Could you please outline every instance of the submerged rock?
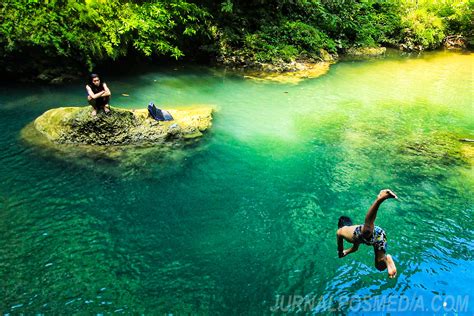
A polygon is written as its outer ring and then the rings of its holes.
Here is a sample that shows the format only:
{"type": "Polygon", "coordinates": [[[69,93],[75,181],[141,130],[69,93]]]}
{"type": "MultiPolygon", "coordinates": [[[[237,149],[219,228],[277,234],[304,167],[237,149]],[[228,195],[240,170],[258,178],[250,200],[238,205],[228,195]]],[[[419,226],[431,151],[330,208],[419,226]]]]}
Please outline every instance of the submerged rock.
{"type": "Polygon", "coordinates": [[[305,79],[316,78],[321,76],[325,74],[329,71],[330,66],[333,62],[327,61],[315,63],[303,62],[294,62],[288,65],[292,66],[288,70],[282,71],[270,69],[256,70],[250,70],[246,71],[244,77],[250,79],[265,81],[271,81],[281,83],[298,83],[305,79]]]}
{"type": "Polygon", "coordinates": [[[336,63],[338,56],[336,52],[332,54],[321,48],[319,54],[315,57],[301,56],[296,59],[287,60],[283,58],[278,58],[271,62],[265,62],[259,61],[252,57],[246,56],[243,54],[233,52],[228,55],[220,56],[217,61],[220,65],[237,72],[245,78],[261,81],[268,81],[287,84],[288,83],[298,83],[304,79],[320,77],[328,72],[330,65],[336,63]]]}
{"type": "Polygon", "coordinates": [[[109,114],[99,113],[96,117],[92,117],[90,107],[62,107],[47,111],[34,121],[34,128],[52,142],[58,144],[111,145],[139,145],[159,143],[169,140],[187,139],[202,136],[202,132],[211,127],[212,109],[207,107],[181,110],[168,110],[174,118],[174,121],[159,122],[149,117],[147,109],[133,110],[114,108],[109,114]]]}
{"type": "Polygon", "coordinates": [[[352,47],[347,50],[346,54],[347,56],[360,57],[374,57],[384,55],[386,52],[386,47],[352,47]]]}

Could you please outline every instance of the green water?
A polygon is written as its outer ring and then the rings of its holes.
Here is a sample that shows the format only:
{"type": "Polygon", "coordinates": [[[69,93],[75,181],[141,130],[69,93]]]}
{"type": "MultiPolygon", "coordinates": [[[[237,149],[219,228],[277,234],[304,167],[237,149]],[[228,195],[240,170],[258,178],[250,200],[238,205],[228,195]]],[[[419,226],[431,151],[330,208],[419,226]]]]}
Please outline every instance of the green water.
{"type": "MultiPolygon", "coordinates": [[[[459,138],[474,138],[473,54],[437,52],[417,57],[390,56],[378,60],[337,63],[324,77],[305,80],[295,85],[257,82],[217,69],[187,66],[160,68],[143,73],[105,79],[113,94],[113,105],[130,108],[143,107],[150,101],[168,108],[210,103],[216,110],[213,127],[200,143],[166,156],[144,158],[127,166],[105,161],[75,161],[69,157],[62,159],[30,147],[19,138],[20,130],[45,110],[59,106],[84,104],[85,91],[81,83],[58,87],[31,85],[2,85],[0,98],[0,313],[109,313],[258,315],[298,310],[287,301],[295,297],[317,298],[317,303],[304,312],[358,312],[346,299],[355,296],[368,303],[386,297],[421,297],[428,306],[436,296],[471,295],[474,278],[474,223],[472,218],[474,206],[474,144],[460,142],[459,138]],[[388,252],[394,256],[399,276],[393,281],[373,267],[373,250],[366,246],[342,260],[337,258],[335,233],[338,216],[345,214],[360,222],[380,189],[392,188],[402,200],[384,202],[376,222],[388,232],[388,252]],[[283,296],[283,305],[275,299],[283,296]]],[[[470,296],[466,313],[474,312],[474,301],[470,296]]]]}

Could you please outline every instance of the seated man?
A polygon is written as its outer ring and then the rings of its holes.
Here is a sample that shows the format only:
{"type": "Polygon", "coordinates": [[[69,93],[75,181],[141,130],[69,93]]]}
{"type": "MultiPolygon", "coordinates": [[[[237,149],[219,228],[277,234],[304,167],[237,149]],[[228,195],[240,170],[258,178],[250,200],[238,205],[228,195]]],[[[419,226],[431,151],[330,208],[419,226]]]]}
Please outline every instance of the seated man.
{"type": "Polygon", "coordinates": [[[91,74],[90,79],[90,84],[86,85],[86,89],[88,94],[88,100],[89,104],[93,107],[92,116],[96,116],[97,112],[102,109],[106,114],[110,112],[109,104],[111,93],[106,84],[101,82],[99,76],[96,74],[91,74]]]}
{"type": "Polygon", "coordinates": [[[374,246],[375,266],[380,271],[387,269],[390,278],[394,278],[397,272],[395,264],[392,258],[389,254],[386,254],[386,236],[383,229],[374,225],[378,209],[382,202],[391,198],[399,198],[390,190],[382,190],[375,201],[369,209],[366,215],[364,225],[352,225],[352,221],[349,217],[343,216],[339,218],[337,234],[338,253],[339,259],[358,250],[360,243],[374,246]],[[344,250],[343,247],[343,239],[353,244],[353,245],[350,249],[344,250]]]}

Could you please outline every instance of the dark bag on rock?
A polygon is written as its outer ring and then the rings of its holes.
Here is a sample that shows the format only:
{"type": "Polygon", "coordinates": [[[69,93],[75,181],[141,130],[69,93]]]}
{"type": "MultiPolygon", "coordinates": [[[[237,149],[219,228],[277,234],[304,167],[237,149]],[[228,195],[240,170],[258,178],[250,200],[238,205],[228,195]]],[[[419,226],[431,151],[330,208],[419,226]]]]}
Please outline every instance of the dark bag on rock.
{"type": "Polygon", "coordinates": [[[151,117],[158,121],[169,121],[173,120],[173,118],[171,114],[167,111],[166,110],[162,110],[156,107],[153,102],[150,102],[148,106],[148,110],[151,117]]]}

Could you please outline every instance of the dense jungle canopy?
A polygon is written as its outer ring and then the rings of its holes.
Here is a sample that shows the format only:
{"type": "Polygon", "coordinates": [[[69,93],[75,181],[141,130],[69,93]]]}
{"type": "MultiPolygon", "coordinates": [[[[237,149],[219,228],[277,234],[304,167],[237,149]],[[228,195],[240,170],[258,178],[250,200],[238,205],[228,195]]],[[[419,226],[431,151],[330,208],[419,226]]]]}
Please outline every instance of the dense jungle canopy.
{"type": "Polygon", "coordinates": [[[132,57],[140,59],[162,57],[181,59],[197,59],[207,61],[229,61],[235,64],[290,62],[301,59],[317,60],[326,52],[335,55],[342,53],[350,47],[383,46],[402,47],[407,50],[434,49],[441,46],[448,35],[461,35],[468,46],[472,45],[472,14],[474,7],[474,0],[404,0],[400,1],[380,0],[224,0],[217,1],[201,0],[5,0],[0,3],[0,42],[1,68],[3,72],[19,75],[23,74],[38,75],[47,71],[60,70],[64,72],[89,71],[100,64],[132,57]]]}

